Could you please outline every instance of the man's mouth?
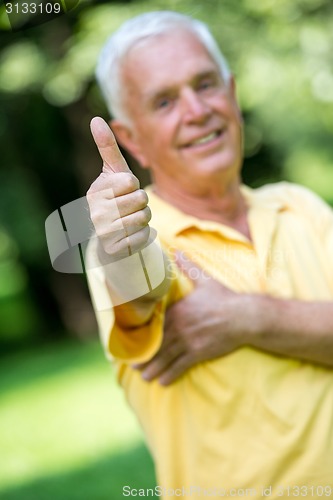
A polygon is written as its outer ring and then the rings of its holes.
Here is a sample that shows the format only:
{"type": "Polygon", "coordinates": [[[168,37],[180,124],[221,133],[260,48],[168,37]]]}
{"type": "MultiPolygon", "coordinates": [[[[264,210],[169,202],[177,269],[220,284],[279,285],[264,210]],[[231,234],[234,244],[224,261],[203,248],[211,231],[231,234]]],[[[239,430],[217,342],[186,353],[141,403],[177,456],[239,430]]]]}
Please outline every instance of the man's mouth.
{"type": "Polygon", "coordinates": [[[215,131],[208,134],[192,141],[184,146],[186,148],[205,144],[213,141],[222,134],[222,129],[215,131]]]}

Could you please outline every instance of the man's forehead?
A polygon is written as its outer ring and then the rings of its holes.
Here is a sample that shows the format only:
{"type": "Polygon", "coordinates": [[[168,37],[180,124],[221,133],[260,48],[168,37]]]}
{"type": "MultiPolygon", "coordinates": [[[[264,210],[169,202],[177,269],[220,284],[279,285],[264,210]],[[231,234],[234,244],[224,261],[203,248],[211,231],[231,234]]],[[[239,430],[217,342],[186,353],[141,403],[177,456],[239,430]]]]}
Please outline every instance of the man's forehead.
{"type": "Polygon", "coordinates": [[[135,87],[139,87],[142,92],[150,94],[152,92],[160,92],[170,87],[175,87],[183,82],[184,78],[188,81],[192,81],[206,74],[212,73],[216,73],[220,74],[220,70],[217,64],[201,41],[196,35],[186,30],[178,30],[173,32],[165,33],[152,37],[147,37],[129,51],[124,61],[123,68],[123,80],[126,86],[135,87]]]}

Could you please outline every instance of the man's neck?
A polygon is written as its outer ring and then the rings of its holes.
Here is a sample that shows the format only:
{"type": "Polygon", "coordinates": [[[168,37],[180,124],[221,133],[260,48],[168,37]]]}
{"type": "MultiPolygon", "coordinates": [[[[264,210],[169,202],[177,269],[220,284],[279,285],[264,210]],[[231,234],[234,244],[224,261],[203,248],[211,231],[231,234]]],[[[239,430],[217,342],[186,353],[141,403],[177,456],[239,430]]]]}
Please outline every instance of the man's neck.
{"type": "Polygon", "coordinates": [[[251,240],[250,232],[247,219],[247,206],[240,190],[240,183],[238,182],[223,188],[214,186],[198,195],[181,189],[177,186],[173,186],[171,191],[162,188],[154,183],[154,191],[164,200],[185,213],[201,219],[213,221],[232,227],[251,240]]]}

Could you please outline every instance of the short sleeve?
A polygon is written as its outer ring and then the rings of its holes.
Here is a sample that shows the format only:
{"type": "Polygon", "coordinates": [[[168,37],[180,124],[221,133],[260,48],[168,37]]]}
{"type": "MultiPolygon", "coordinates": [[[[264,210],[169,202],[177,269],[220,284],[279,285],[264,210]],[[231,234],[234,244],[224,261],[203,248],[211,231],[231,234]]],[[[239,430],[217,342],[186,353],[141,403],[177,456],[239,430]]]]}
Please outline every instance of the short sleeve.
{"type": "Polygon", "coordinates": [[[332,259],[332,265],[333,263],[333,208],[315,193],[309,189],[303,186],[293,184],[283,183],[286,187],[287,195],[290,203],[298,209],[299,211],[315,229],[319,239],[327,253],[328,258],[332,259]]]}
{"type": "Polygon", "coordinates": [[[266,185],[259,189],[264,196],[273,194],[274,198],[304,219],[307,224],[310,224],[322,246],[328,259],[332,259],[333,265],[333,210],[331,206],[327,204],[324,200],[315,193],[306,187],[300,185],[287,182],[281,182],[274,184],[266,185]]]}
{"type": "Polygon", "coordinates": [[[184,281],[177,269],[173,269],[171,283],[168,294],[160,301],[156,303],[153,313],[149,321],[145,324],[135,328],[124,328],[117,323],[113,305],[107,287],[103,266],[99,263],[97,255],[97,240],[94,238],[89,242],[86,254],[88,284],[98,324],[101,341],[107,357],[111,359],[115,358],[126,363],[142,363],[147,361],[155,355],[161,344],[163,337],[163,328],[165,311],[169,304],[179,299],[190,290],[190,285],[184,281]]]}

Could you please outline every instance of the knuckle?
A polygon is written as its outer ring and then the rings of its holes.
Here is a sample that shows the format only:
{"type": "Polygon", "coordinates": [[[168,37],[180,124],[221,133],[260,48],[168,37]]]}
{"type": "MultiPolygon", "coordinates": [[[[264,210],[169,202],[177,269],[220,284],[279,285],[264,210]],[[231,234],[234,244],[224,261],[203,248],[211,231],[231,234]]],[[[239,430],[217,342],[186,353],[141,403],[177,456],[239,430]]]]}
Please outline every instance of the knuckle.
{"type": "Polygon", "coordinates": [[[151,213],[149,209],[147,211],[145,207],[145,209],[138,211],[136,215],[136,222],[139,227],[145,227],[149,222],[151,218],[151,213]]]}
{"type": "Polygon", "coordinates": [[[131,192],[137,190],[139,187],[139,182],[137,178],[132,174],[127,172],[122,172],[117,175],[121,176],[121,179],[123,187],[126,192],[131,192]]]}
{"type": "Polygon", "coordinates": [[[143,208],[143,207],[147,206],[148,201],[148,197],[146,193],[143,189],[138,189],[135,194],[136,198],[136,201],[138,205],[139,206],[143,208]]]}
{"type": "Polygon", "coordinates": [[[148,221],[149,223],[152,217],[152,214],[150,209],[148,205],[145,209],[147,215],[148,221]]]}

